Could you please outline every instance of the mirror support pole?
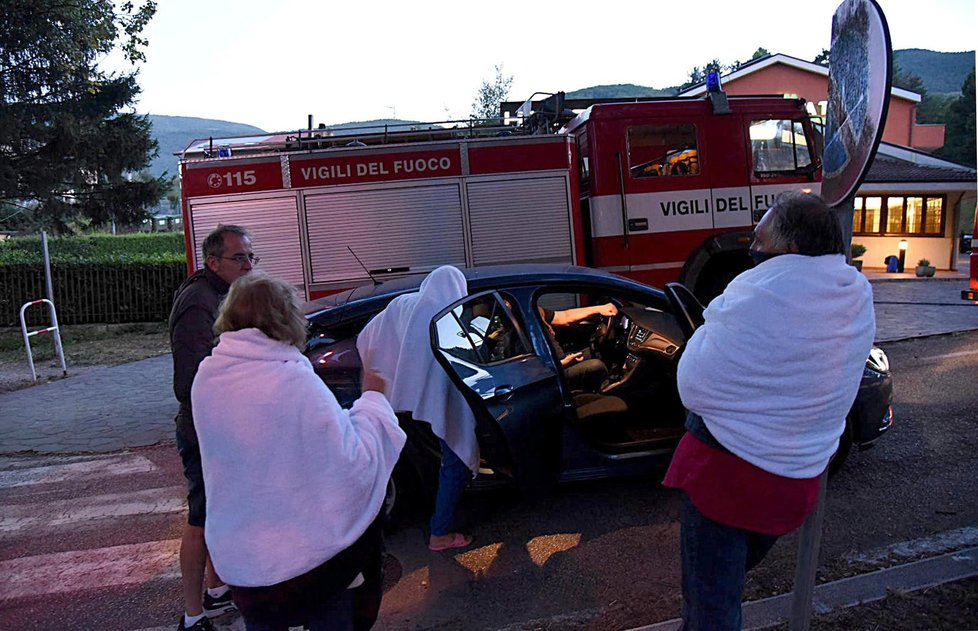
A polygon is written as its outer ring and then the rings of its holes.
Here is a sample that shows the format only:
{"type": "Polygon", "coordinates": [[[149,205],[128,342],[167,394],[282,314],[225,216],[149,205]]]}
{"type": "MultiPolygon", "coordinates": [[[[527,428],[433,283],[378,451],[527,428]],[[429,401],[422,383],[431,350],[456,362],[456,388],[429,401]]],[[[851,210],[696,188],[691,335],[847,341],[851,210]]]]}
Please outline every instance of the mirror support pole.
{"type": "Polygon", "coordinates": [[[789,627],[789,631],[809,631],[813,605],[813,598],[824,514],[828,469],[820,475],[818,497],[814,508],[802,526],[800,532],[789,627]]]}

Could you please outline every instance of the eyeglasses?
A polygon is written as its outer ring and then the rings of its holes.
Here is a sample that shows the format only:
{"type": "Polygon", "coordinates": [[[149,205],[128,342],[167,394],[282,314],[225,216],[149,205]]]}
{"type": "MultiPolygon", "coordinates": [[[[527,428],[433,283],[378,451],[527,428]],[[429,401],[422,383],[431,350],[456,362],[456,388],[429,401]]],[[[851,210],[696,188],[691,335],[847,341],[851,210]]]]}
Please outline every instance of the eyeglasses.
{"type": "Polygon", "coordinates": [[[217,258],[228,260],[231,260],[235,262],[240,265],[242,265],[249,261],[252,264],[258,264],[261,259],[253,254],[237,254],[230,257],[226,257],[222,256],[217,258]]]}

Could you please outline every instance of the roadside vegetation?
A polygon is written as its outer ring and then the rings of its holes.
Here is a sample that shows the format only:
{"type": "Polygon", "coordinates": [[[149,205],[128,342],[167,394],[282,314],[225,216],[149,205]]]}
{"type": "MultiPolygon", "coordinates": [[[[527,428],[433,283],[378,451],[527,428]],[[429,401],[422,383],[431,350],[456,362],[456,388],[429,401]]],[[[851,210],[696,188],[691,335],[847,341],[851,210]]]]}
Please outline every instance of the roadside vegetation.
{"type": "MultiPolygon", "coordinates": [[[[160,355],[170,352],[167,327],[165,322],[150,323],[73,325],[62,327],[61,332],[69,377],[96,367],[117,365],[160,355]]],[[[34,385],[31,375],[21,329],[17,327],[0,328],[0,392],[9,392],[34,385]]],[[[60,364],[55,354],[53,335],[47,334],[30,337],[30,341],[39,383],[62,379],[60,364]]]]}

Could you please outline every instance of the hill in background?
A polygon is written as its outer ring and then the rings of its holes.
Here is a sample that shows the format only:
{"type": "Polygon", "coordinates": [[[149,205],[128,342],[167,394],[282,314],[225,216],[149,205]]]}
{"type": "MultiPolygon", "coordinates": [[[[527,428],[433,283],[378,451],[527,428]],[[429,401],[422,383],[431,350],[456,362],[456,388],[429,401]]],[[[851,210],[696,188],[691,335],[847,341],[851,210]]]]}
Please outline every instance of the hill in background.
{"type": "Polygon", "coordinates": [[[173,154],[186,148],[194,139],[211,137],[220,138],[265,134],[266,132],[254,126],[224,121],[190,117],[155,115],[148,116],[152,126],[152,133],[159,145],[159,152],[148,169],[156,177],[166,172],[171,177],[177,175],[179,158],[173,154]]]}
{"type": "Polygon", "coordinates": [[[676,92],[675,88],[659,89],[631,84],[612,84],[608,85],[601,85],[579,89],[566,93],[566,99],[590,99],[643,97],[674,96],[676,92]]]}
{"type": "Polygon", "coordinates": [[[952,53],[931,51],[922,49],[902,49],[894,51],[894,61],[902,70],[919,76],[928,92],[936,94],[949,94],[960,95],[962,84],[969,73],[975,69],[976,60],[975,51],[957,52],[952,53]]]}

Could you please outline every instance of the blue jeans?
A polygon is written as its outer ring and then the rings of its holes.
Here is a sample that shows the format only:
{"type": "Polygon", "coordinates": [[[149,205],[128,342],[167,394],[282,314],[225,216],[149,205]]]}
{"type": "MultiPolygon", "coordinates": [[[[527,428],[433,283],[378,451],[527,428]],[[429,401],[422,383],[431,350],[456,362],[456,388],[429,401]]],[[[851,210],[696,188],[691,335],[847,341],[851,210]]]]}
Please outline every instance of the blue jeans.
{"type": "Polygon", "coordinates": [[[439,482],[435,500],[435,507],[430,523],[430,528],[432,536],[442,536],[453,532],[454,513],[461,495],[471,475],[470,470],[451,449],[444,440],[439,439],[442,455],[439,476],[439,482]]]}
{"type": "Polygon", "coordinates": [[[779,537],[722,525],[705,517],[683,493],[681,512],[682,603],[683,631],[741,631],[741,604],[747,572],[761,561],[779,537]]]}
{"type": "MultiPolygon", "coordinates": [[[[304,619],[304,627],[310,631],[353,631],[353,606],[355,589],[343,589],[331,596],[323,598],[315,609],[311,611],[304,619]]],[[[243,615],[246,631],[287,631],[291,625],[284,620],[256,619],[243,615]]]]}

